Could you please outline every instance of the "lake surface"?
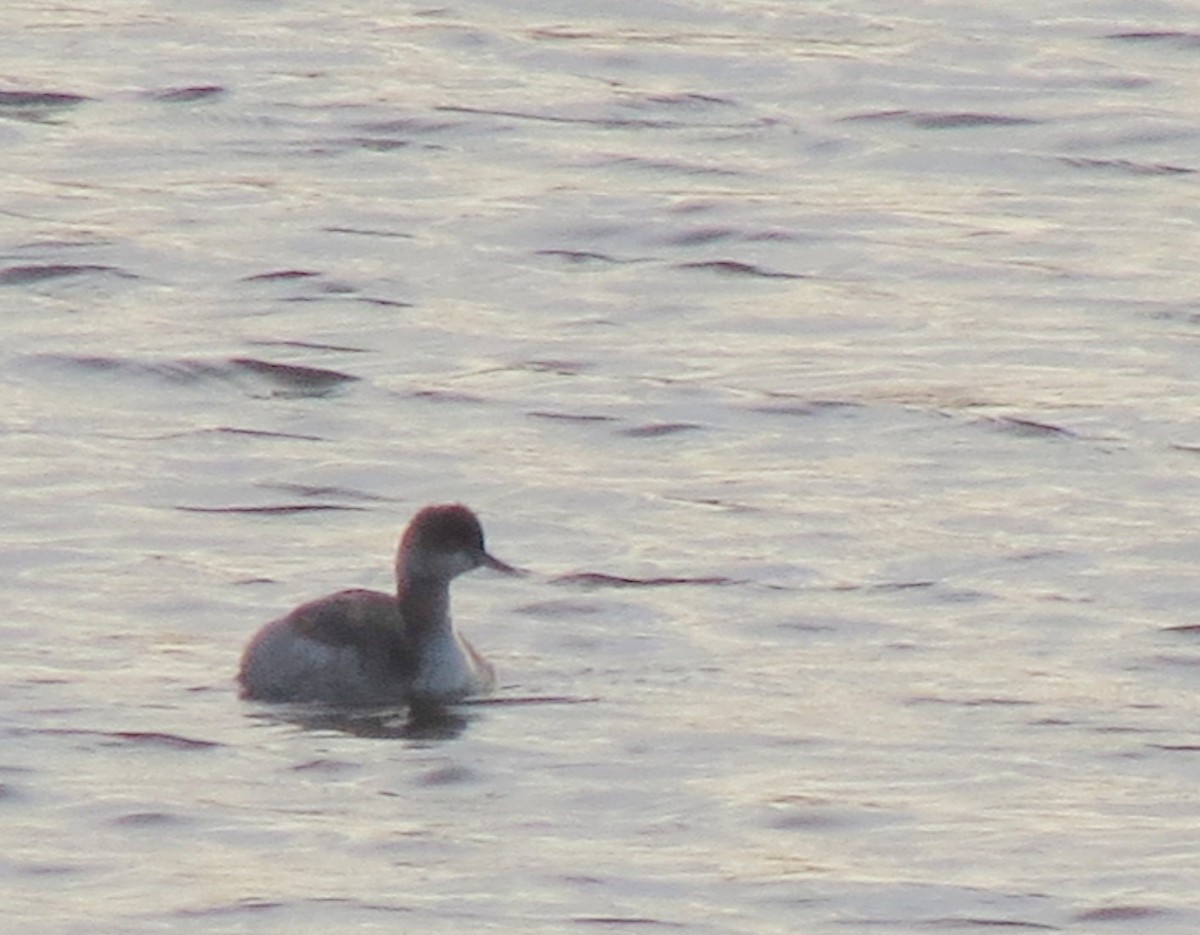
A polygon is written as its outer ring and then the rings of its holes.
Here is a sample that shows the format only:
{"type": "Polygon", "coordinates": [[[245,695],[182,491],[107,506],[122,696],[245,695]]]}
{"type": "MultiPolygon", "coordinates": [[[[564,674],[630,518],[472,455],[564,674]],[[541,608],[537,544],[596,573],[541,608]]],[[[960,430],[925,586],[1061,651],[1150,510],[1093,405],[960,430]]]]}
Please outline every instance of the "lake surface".
{"type": "Polygon", "coordinates": [[[584,3],[156,3],[113,2],[15,5],[0,39],[0,446],[3,681],[0,685],[0,912],[22,932],[865,933],[1187,933],[1200,931],[1200,614],[1200,30],[1184,2],[924,3],[715,0],[584,3]],[[448,500],[476,508],[494,554],[533,572],[518,581],[481,572],[455,585],[456,620],[502,673],[497,696],[427,721],[396,713],[299,710],[239,702],[232,679],[243,643],[258,626],[304,600],[344,587],[388,588],[395,537],[420,505],[448,500]]]}

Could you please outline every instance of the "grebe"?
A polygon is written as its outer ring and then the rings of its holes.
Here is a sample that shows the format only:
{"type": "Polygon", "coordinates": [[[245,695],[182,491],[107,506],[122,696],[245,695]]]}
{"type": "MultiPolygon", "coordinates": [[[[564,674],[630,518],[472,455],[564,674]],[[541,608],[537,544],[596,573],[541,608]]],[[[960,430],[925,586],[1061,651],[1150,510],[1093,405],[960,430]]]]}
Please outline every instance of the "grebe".
{"type": "Polygon", "coordinates": [[[301,605],[283,617],[265,625],[246,645],[238,677],[244,698],[268,701],[315,702],[350,705],[446,703],[489,691],[496,681],[493,667],[454,629],[449,612],[449,585],[456,576],[482,566],[508,574],[521,573],[486,552],[481,524],[473,512],[461,504],[427,506],[414,516],[401,539],[395,565],[397,592],[392,594],[362,589],[341,591],[301,605]]]}

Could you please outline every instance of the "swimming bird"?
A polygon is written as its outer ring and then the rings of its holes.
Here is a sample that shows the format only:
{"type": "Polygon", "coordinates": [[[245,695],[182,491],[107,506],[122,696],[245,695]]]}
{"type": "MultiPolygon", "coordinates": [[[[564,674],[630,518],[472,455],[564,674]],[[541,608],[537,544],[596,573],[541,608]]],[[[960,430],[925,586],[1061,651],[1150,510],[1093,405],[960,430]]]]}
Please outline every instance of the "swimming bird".
{"type": "Polygon", "coordinates": [[[488,692],[495,683],[494,669],[455,628],[450,617],[449,585],[456,576],[483,566],[511,575],[521,572],[487,553],[482,528],[476,515],[462,503],[427,506],[414,515],[400,541],[395,564],[396,594],[362,589],[345,590],[308,602],[260,629],[244,650],[238,677],[244,698],[268,701],[321,702],[344,705],[441,704],[488,692]]]}

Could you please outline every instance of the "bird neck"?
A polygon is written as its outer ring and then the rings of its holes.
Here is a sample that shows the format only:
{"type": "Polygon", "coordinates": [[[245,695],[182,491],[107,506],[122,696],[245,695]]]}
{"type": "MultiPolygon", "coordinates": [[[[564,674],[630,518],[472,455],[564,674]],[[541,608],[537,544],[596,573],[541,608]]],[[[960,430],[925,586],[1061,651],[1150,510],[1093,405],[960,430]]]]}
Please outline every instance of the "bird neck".
{"type": "Polygon", "coordinates": [[[450,612],[449,581],[440,578],[405,576],[398,581],[398,601],[406,632],[410,637],[416,639],[442,631],[449,632],[451,628],[450,612]]]}

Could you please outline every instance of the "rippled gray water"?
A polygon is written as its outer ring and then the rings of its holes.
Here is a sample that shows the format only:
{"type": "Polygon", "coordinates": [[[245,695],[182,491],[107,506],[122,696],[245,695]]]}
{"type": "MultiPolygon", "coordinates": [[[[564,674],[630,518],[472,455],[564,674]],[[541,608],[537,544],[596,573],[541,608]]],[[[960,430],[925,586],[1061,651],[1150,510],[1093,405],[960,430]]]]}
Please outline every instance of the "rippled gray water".
{"type": "Polygon", "coordinates": [[[709,2],[205,5],[17,3],[0,38],[0,440],[3,683],[0,692],[0,911],[23,932],[640,932],[753,933],[1197,932],[1200,529],[1199,279],[1200,39],[1191,7],[1180,2],[1032,4],[709,2]],[[330,589],[387,586],[395,537],[421,504],[464,500],[481,513],[493,552],[536,573],[518,581],[478,574],[456,586],[458,623],[502,671],[499,695],[431,722],[240,703],[231,680],[243,642],[263,621],[330,589]]]}

